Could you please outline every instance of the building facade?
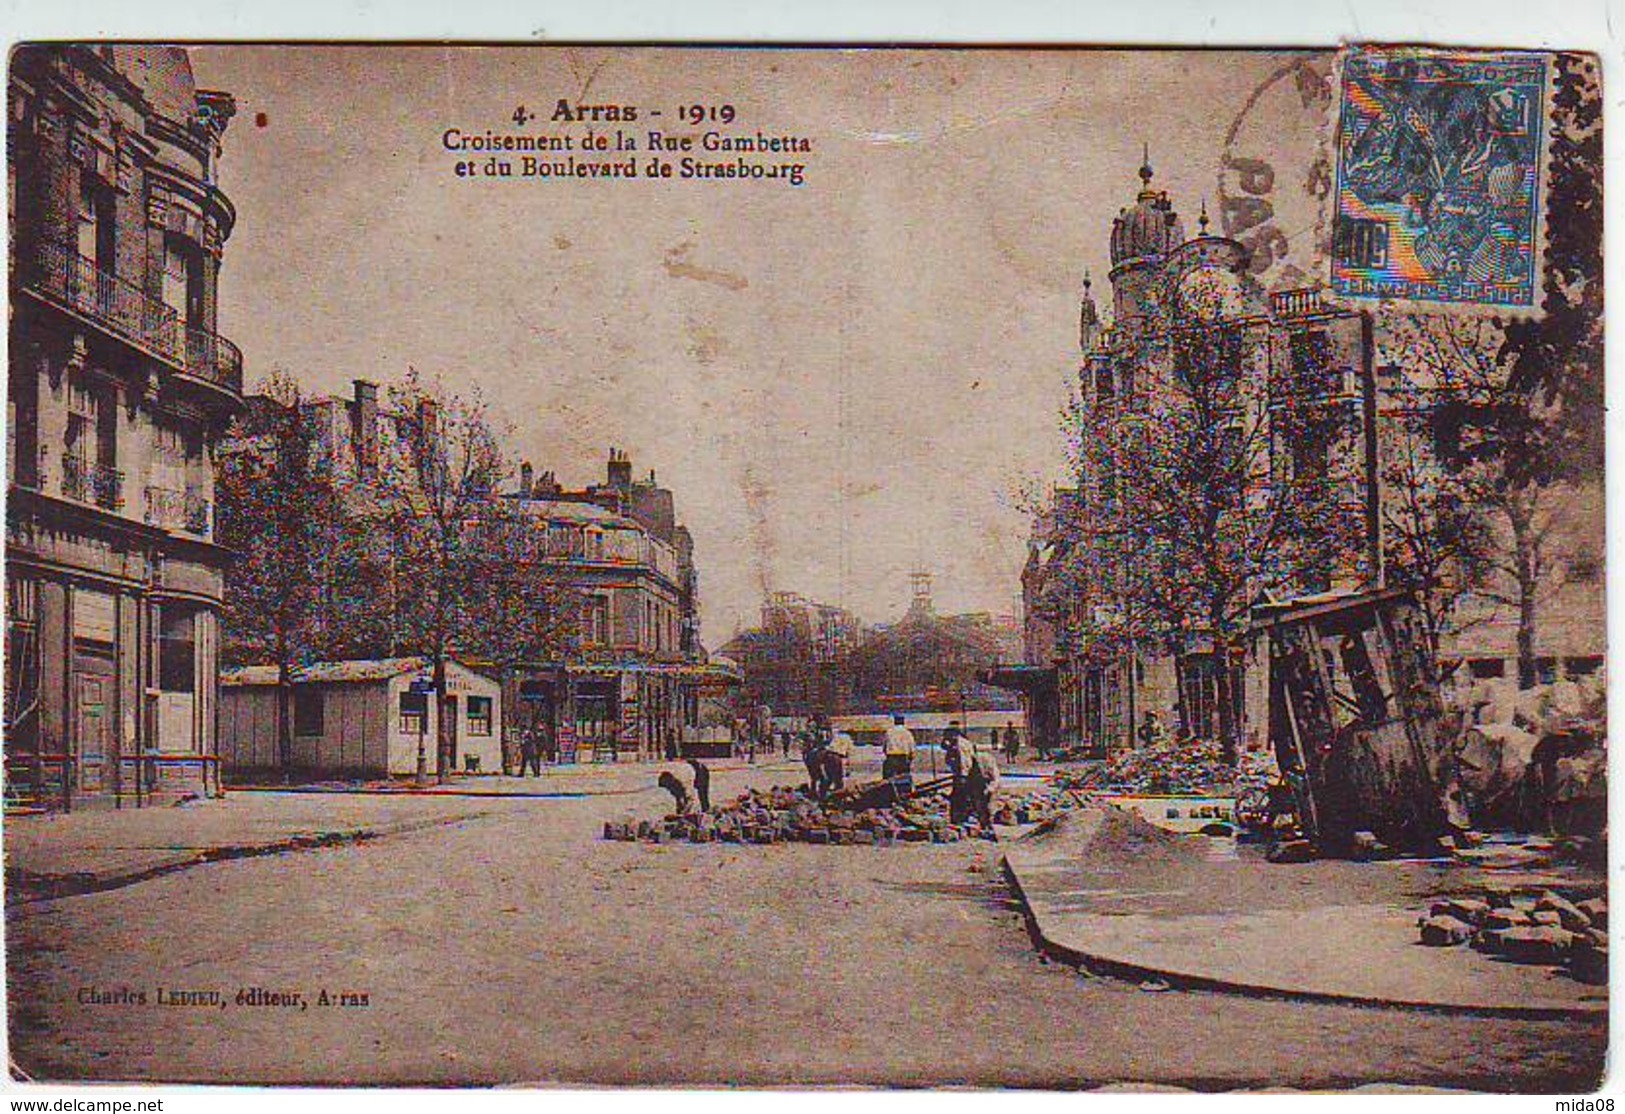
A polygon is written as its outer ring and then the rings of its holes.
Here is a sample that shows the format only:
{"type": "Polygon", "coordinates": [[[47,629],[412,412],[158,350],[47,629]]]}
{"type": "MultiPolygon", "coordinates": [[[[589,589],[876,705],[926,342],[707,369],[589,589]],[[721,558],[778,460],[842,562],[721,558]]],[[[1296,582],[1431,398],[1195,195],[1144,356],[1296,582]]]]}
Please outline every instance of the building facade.
{"type": "Polygon", "coordinates": [[[236,109],[230,95],[197,89],[185,50],[173,48],[53,45],[20,47],[12,53],[8,92],[8,219],[11,235],[8,412],[6,783],[11,800],[55,806],[144,801],[212,790],[215,779],[219,621],[226,554],[213,541],[213,454],[218,440],[243,401],[240,351],[216,331],[217,283],[235,211],[214,180],[223,134],[236,109]]]}
{"type": "MultiPolygon", "coordinates": [[[[1169,196],[1153,187],[1149,164],[1134,203],[1120,212],[1111,229],[1111,309],[1099,312],[1086,277],[1079,318],[1080,362],[1074,416],[1076,487],[1057,488],[1035,523],[1022,578],[1025,662],[998,670],[998,682],[1021,692],[1041,744],[1104,752],[1134,745],[1149,711],[1164,729],[1215,740],[1228,718],[1242,747],[1261,747],[1268,742],[1268,662],[1246,631],[1248,613],[1260,603],[1331,598],[1392,584],[1386,565],[1410,503],[1436,514],[1443,476],[1435,437],[1448,435],[1448,424],[1427,421],[1438,384],[1408,365],[1406,321],[1332,306],[1314,289],[1263,290],[1250,276],[1246,250],[1237,242],[1208,232],[1205,211],[1190,238],[1169,196]],[[1239,493],[1226,512],[1233,552],[1211,555],[1244,571],[1229,634],[1192,608],[1170,632],[1134,610],[1147,596],[1177,599],[1184,570],[1131,524],[1160,482],[1127,447],[1156,436],[1145,431],[1185,423],[1200,402],[1192,380],[1224,384],[1210,443],[1235,447],[1202,466],[1234,468],[1239,493]],[[1282,491],[1296,492],[1281,530],[1253,528],[1275,520],[1282,491]]],[[[1571,484],[1535,490],[1533,531],[1542,539],[1534,601],[1537,682],[1596,674],[1604,661],[1600,485],[1571,484]]],[[[1441,672],[1461,685],[1517,678],[1518,588],[1505,568],[1514,549],[1507,525],[1491,509],[1477,509],[1493,558],[1488,573],[1444,566],[1442,590],[1456,601],[1437,633],[1441,672]]],[[[1190,531],[1199,530],[1205,490],[1194,490],[1176,513],[1190,531]]]]}
{"type": "Polygon", "coordinates": [[[702,693],[737,684],[738,670],[727,662],[709,662],[699,638],[698,585],[691,534],[677,519],[674,493],[658,483],[652,470],[646,479],[634,479],[629,456],[612,448],[604,482],[575,491],[565,490],[550,472],[535,477],[529,464],[521,466],[519,488],[507,496],[545,535],[543,575],[555,586],[566,589],[579,603],[575,650],[560,659],[517,666],[505,680],[511,730],[509,762],[514,765],[519,737],[529,734],[552,760],[567,762],[673,758],[700,739],[702,693]]]}
{"type": "Polygon", "coordinates": [[[1313,289],[1267,293],[1250,277],[1245,247],[1208,231],[1205,211],[1193,238],[1147,164],[1136,200],[1114,220],[1110,238],[1112,299],[1108,318],[1097,309],[1087,277],[1080,309],[1080,361],[1075,410],[1077,487],[1056,490],[1052,507],[1036,521],[1023,578],[1025,670],[1005,670],[1004,682],[1023,691],[1033,723],[1050,745],[1106,751],[1131,745],[1147,711],[1198,738],[1216,738],[1226,712],[1248,744],[1261,745],[1267,730],[1262,672],[1195,600],[1166,593],[1178,620],[1144,614],[1145,577],[1178,574],[1154,568],[1131,524],[1148,489],[1159,484],[1165,500],[1174,484],[1148,474],[1147,455],[1123,450],[1157,436],[1146,428],[1176,426],[1193,446],[1212,446],[1211,474],[1232,473],[1230,491],[1190,490],[1191,530],[1203,497],[1239,509],[1231,521],[1291,521],[1302,509],[1277,506],[1283,491],[1307,492],[1335,529],[1267,532],[1281,560],[1251,562],[1247,529],[1216,537],[1209,557],[1231,566],[1230,603],[1244,615],[1248,600],[1364,588],[1381,577],[1375,391],[1370,317],[1323,303],[1313,289]]]}

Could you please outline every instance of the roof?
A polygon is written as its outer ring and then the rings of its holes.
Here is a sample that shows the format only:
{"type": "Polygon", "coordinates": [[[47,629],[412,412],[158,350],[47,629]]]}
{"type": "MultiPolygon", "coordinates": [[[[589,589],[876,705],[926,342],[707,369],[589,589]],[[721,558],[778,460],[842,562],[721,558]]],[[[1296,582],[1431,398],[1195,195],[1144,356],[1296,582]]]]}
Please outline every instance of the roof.
{"type": "Polygon", "coordinates": [[[622,515],[594,503],[565,500],[545,500],[532,499],[519,501],[519,506],[526,513],[552,521],[584,523],[599,523],[604,525],[630,529],[641,529],[637,523],[622,515]]]}
{"type": "MultiPolygon", "coordinates": [[[[428,659],[421,657],[400,657],[396,658],[319,662],[294,670],[293,677],[294,683],[344,683],[386,681],[406,673],[426,672],[431,668],[428,659]]],[[[254,665],[221,671],[221,683],[227,686],[268,686],[277,684],[278,668],[274,665],[254,665]]],[[[447,662],[464,669],[469,668],[457,662],[447,662]]]]}

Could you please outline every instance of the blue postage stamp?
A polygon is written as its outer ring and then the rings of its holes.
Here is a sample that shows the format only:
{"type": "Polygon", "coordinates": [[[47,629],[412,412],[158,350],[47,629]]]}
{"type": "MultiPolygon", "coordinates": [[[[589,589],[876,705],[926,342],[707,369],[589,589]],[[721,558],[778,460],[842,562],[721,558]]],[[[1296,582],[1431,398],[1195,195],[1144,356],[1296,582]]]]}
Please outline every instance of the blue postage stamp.
{"type": "Polygon", "coordinates": [[[1348,49],[1343,56],[1337,111],[1335,185],[1330,259],[1332,293],[1341,299],[1437,310],[1458,307],[1492,313],[1535,313],[1540,305],[1551,57],[1545,54],[1361,47],[1348,49]]]}

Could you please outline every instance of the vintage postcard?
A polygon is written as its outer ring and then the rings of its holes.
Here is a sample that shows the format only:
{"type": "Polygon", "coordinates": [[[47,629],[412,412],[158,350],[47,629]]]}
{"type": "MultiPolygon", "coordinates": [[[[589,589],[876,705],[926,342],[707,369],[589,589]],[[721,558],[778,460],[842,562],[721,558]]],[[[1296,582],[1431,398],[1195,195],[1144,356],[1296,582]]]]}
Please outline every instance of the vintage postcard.
{"type": "Polygon", "coordinates": [[[25,42],[8,56],[8,327],[4,752],[7,1045],[13,1081],[382,1086],[796,1087],[1587,1092],[1602,1087],[1609,1041],[1604,556],[1601,64],[1585,51],[1330,44],[1320,50],[153,43],[25,42]]]}

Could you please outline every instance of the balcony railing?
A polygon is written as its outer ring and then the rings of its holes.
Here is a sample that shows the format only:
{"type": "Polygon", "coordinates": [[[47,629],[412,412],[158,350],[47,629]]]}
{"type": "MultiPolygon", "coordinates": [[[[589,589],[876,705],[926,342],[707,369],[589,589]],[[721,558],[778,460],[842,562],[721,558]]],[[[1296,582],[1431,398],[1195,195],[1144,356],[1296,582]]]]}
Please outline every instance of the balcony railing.
{"type": "Polygon", "coordinates": [[[239,395],[242,390],[242,357],[239,349],[227,339],[201,329],[185,328],[174,308],[149,295],[140,287],[102,269],[70,245],[50,240],[41,241],[22,278],[27,287],[36,293],[81,314],[131,342],[149,350],[185,374],[213,384],[239,395]]]}
{"type": "Polygon", "coordinates": [[[64,452],[62,491],[66,498],[81,502],[92,503],[107,510],[117,510],[123,507],[123,473],[109,466],[93,462],[72,452],[64,452]]]}
{"type": "Polygon", "coordinates": [[[1301,288],[1271,294],[1271,309],[1274,316],[1280,318],[1306,316],[1324,312],[1326,308],[1322,302],[1321,291],[1317,288],[1301,288]]]}
{"type": "Polygon", "coordinates": [[[146,505],[144,519],[147,524],[171,530],[179,530],[201,537],[206,537],[210,531],[211,503],[196,489],[181,490],[152,486],[145,488],[146,505]]]}
{"type": "Polygon", "coordinates": [[[194,491],[188,491],[186,495],[185,512],[182,528],[187,532],[200,536],[206,536],[210,533],[211,517],[211,502],[194,491]]]}

